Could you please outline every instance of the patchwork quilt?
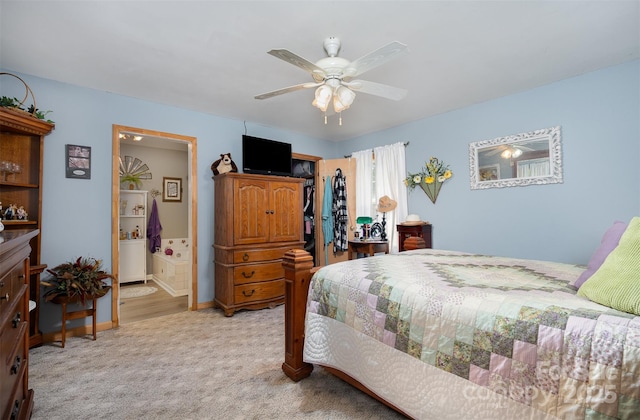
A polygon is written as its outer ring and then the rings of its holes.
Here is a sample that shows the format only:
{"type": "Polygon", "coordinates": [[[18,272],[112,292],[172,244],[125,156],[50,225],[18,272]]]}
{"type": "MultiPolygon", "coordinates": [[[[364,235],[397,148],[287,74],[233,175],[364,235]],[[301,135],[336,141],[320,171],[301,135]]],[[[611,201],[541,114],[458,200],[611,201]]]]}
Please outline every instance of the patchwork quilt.
{"type": "Polygon", "coordinates": [[[468,254],[450,251],[424,249],[391,255],[353,260],[324,267],[314,275],[309,291],[307,317],[330,319],[411,358],[450,374],[551,417],[568,418],[640,418],[640,317],[617,311],[577,296],[575,290],[568,283],[582,273],[586,267],[558,263],[468,254]]]}

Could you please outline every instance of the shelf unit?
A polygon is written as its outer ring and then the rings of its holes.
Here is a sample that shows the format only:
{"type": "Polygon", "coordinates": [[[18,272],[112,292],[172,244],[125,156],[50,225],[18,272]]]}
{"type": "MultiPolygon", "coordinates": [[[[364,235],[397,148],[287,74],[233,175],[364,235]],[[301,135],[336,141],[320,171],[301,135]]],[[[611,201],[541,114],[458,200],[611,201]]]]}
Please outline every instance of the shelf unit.
{"type": "MultiPolygon", "coordinates": [[[[0,173],[0,202],[2,203],[3,223],[5,230],[26,229],[37,229],[41,231],[42,210],[43,162],[43,154],[44,138],[55,128],[54,124],[39,119],[24,111],[0,107],[0,160],[12,162],[20,165],[21,169],[19,173],[0,173]],[[24,207],[27,214],[27,220],[4,220],[4,210],[11,204],[24,207]]],[[[41,245],[41,235],[39,234],[30,239],[29,299],[37,304],[35,308],[30,314],[29,331],[29,346],[33,347],[42,344],[42,335],[39,329],[40,297],[40,275],[47,266],[40,263],[41,245]]]]}
{"type": "Polygon", "coordinates": [[[120,204],[119,227],[121,234],[119,242],[119,284],[140,281],[147,281],[146,265],[147,247],[146,231],[147,223],[147,198],[148,192],[139,190],[120,190],[120,204]],[[138,227],[140,233],[140,237],[136,238],[134,233],[138,227]],[[121,238],[123,234],[125,239],[121,238]]]}

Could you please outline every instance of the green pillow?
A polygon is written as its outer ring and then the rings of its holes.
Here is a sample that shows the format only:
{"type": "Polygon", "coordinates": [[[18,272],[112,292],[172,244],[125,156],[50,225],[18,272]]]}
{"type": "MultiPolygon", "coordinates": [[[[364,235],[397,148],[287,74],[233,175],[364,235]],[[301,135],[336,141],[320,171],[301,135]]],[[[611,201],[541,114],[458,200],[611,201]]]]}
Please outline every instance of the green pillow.
{"type": "Polygon", "coordinates": [[[578,295],[603,305],[622,311],[640,315],[640,217],[634,217],[623,234],[618,245],[608,256],[600,267],[578,290],[578,295]]]}

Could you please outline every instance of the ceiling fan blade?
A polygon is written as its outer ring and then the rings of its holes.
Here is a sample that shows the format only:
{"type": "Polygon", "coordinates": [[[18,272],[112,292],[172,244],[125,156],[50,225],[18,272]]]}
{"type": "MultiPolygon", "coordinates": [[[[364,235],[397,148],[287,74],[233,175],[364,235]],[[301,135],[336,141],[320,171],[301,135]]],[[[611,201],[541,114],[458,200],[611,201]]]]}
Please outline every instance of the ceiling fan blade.
{"type": "Polygon", "coordinates": [[[268,92],[255,96],[255,99],[266,99],[283,94],[300,90],[308,88],[311,88],[319,86],[324,82],[318,83],[307,82],[309,83],[304,83],[272,91],[268,92]]]}
{"type": "Polygon", "coordinates": [[[273,49],[267,52],[272,55],[298,67],[306,71],[311,74],[316,82],[319,82],[323,80],[325,76],[324,70],[315,64],[300,56],[285,49],[273,49]]]}
{"type": "Polygon", "coordinates": [[[499,146],[501,147],[498,147],[493,150],[487,152],[483,152],[484,155],[488,157],[493,156],[497,154],[502,153],[505,149],[506,151],[506,147],[505,147],[499,146]]]}
{"type": "Polygon", "coordinates": [[[365,93],[398,101],[406,97],[407,93],[407,90],[390,86],[388,85],[378,83],[362,80],[354,80],[350,82],[343,82],[342,84],[356,92],[365,93]]]}
{"type": "Polygon", "coordinates": [[[409,52],[408,47],[400,42],[394,41],[370,53],[351,62],[344,70],[343,75],[348,78],[354,77],[381,65],[395,58],[403,55],[409,52]]]}

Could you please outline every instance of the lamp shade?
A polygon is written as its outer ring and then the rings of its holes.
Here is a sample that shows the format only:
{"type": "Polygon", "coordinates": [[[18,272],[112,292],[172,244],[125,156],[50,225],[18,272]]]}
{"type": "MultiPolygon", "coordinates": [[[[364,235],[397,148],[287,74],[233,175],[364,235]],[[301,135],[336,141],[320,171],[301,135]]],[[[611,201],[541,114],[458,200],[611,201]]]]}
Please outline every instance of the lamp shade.
{"type": "Polygon", "coordinates": [[[327,110],[330,101],[332,96],[332,91],[330,87],[325,85],[322,85],[316,89],[314,102],[313,100],[312,105],[318,108],[324,112],[327,110]]]}
{"type": "Polygon", "coordinates": [[[343,86],[339,86],[334,93],[333,100],[333,104],[335,112],[341,112],[349,108],[353,102],[355,98],[355,93],[350,89],[343,86]]]}

